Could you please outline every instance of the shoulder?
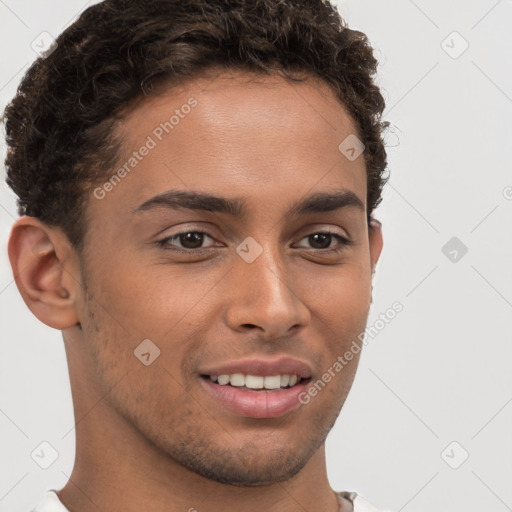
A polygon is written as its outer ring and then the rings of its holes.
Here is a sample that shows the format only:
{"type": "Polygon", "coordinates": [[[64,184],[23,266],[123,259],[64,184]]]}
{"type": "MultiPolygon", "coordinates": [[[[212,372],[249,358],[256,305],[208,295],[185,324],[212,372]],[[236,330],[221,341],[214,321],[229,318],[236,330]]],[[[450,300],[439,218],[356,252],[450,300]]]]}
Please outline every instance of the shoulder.
{"type": "Polygon", "coordinates": [[[342,491],[335,493],[341,498],[345,498],[353,504],[353,512],[392,512],[378,509],[365,500],[362,496],[355,492],[342,491]]]}
{"type": "Polygon", "coordinates": [[[58,496],[55,490],[51,489],[46,492],[36,507],[29,512],[69,512],[67,508],[63,505],[58,496]]]}

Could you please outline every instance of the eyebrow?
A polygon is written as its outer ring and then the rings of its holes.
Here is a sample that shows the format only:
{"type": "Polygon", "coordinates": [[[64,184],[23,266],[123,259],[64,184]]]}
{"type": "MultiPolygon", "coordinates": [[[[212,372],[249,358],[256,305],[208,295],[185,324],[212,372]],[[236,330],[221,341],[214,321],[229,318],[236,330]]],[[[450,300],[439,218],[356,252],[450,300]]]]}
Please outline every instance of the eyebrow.
{"type": "MultiPolygon", "coordinates": [[[[236,218],[243,219],[247,217],[248,211],[246,201],[240,198],[226,198],[196,191],[170,190],[149,198],[131,213],[138,214],[151,210],[165,208],[175,209],[179,208],[224,213],[236,218]]],[[[360,198],[350,190],[342,189],[332,192],[318,192],[298,201],[285,213],[285,218],[295,217],[308,214],[329,212],[344,208],[351,207],[365,211],[364,205],[360,198]]]]}

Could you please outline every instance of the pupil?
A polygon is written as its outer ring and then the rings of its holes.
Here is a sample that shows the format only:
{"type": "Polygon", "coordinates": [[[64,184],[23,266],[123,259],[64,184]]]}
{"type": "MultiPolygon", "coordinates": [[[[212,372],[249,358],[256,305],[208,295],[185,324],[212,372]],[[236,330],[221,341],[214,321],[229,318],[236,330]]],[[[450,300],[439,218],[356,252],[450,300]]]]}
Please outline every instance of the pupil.
{"type": "Polygon", "coordinates": [[[196,248],[200,248],[202,244],[203,238],[204,235],[202,233],[194,232],[184,234],[180,235],[180,241],[184,247],[193,249],[196,248]]]}
{"type": "Polygon", "coordinates": [[[331,235],[329,234],[320,234],[322,233],[318,234],[310,235],[310,239],[317,239],[317,240],[313,240],[312,245],[313,246],[317,243],[319,237],[323,238],[324,242],[326,239],[328,243],[322,247],[319,248],[328,248],[330,244],[330,239],[331,235]]]}

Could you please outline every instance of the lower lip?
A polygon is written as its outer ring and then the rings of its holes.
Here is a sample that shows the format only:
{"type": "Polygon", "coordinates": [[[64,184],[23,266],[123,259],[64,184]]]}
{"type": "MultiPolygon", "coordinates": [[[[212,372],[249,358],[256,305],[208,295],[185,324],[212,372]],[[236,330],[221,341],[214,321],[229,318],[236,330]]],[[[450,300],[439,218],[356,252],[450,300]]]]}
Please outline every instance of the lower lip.
{"type": "Polygon", "coordinates": [[[282,416],[301,406],[299,399],[299,395],[306,390],[310,380],[298,384],[290,388],[283,388],[280,390],[247,391],[240,388],[229,385],[220,385],[215,383],[208,379],[201,378],[205,387],[213,396],[217,400],[229,410],[245,417],[258,418],[274,418],[282,416]]]}

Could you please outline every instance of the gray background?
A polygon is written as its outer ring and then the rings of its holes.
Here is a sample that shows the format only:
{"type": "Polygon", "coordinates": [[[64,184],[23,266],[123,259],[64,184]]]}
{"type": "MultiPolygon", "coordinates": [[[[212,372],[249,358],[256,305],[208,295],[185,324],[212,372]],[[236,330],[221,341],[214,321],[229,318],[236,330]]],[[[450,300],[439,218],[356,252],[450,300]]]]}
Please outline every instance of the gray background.
{"type": "MultiPolygon", "coordinates": [[[[380,61],[380,82],[388,104],[384,117],[395,125],[387,140],[391,178],[376,216],[383,222],[385,248],[377,269],[370,325],[397,300],[405,309],[367,343],[352,392],[327,442],[329,476],[334,490],[356,490],[379,507],[414,512],[483,510],[487,512],[512,510],[512,321],[512,229],[512,69],[512,4],[510,0],[453,1],[399,0],[354,0],[338,2],[338,7],[351,26],[368,34],[380,61]],[[455,236],[455,246],[442,247],[455,236]],[[469,251],[462,256],[462,243],[469,251]]],[[[46,488],[61,489],[71,473],[75,451],[71,394],[61,333],[45,326],[29,313],[15,286],[5,250],[9,232],[16,217],[14,196],[3,182],[5,171],[1,166],[0,211],[0,512],[25,512],[39,501],[46,488]],[[60,455],[54,464],[44,471],[29,456],[42,441],[48,441],[60,455]]],[[[56,36],[88,5],[78,0],[0,0],[0,108],[10,100],[22,75],[36,56],[30,44],[44,30],[56,36]]],[[[0,147],[2,162],[6,145],[0,147]]]]}

